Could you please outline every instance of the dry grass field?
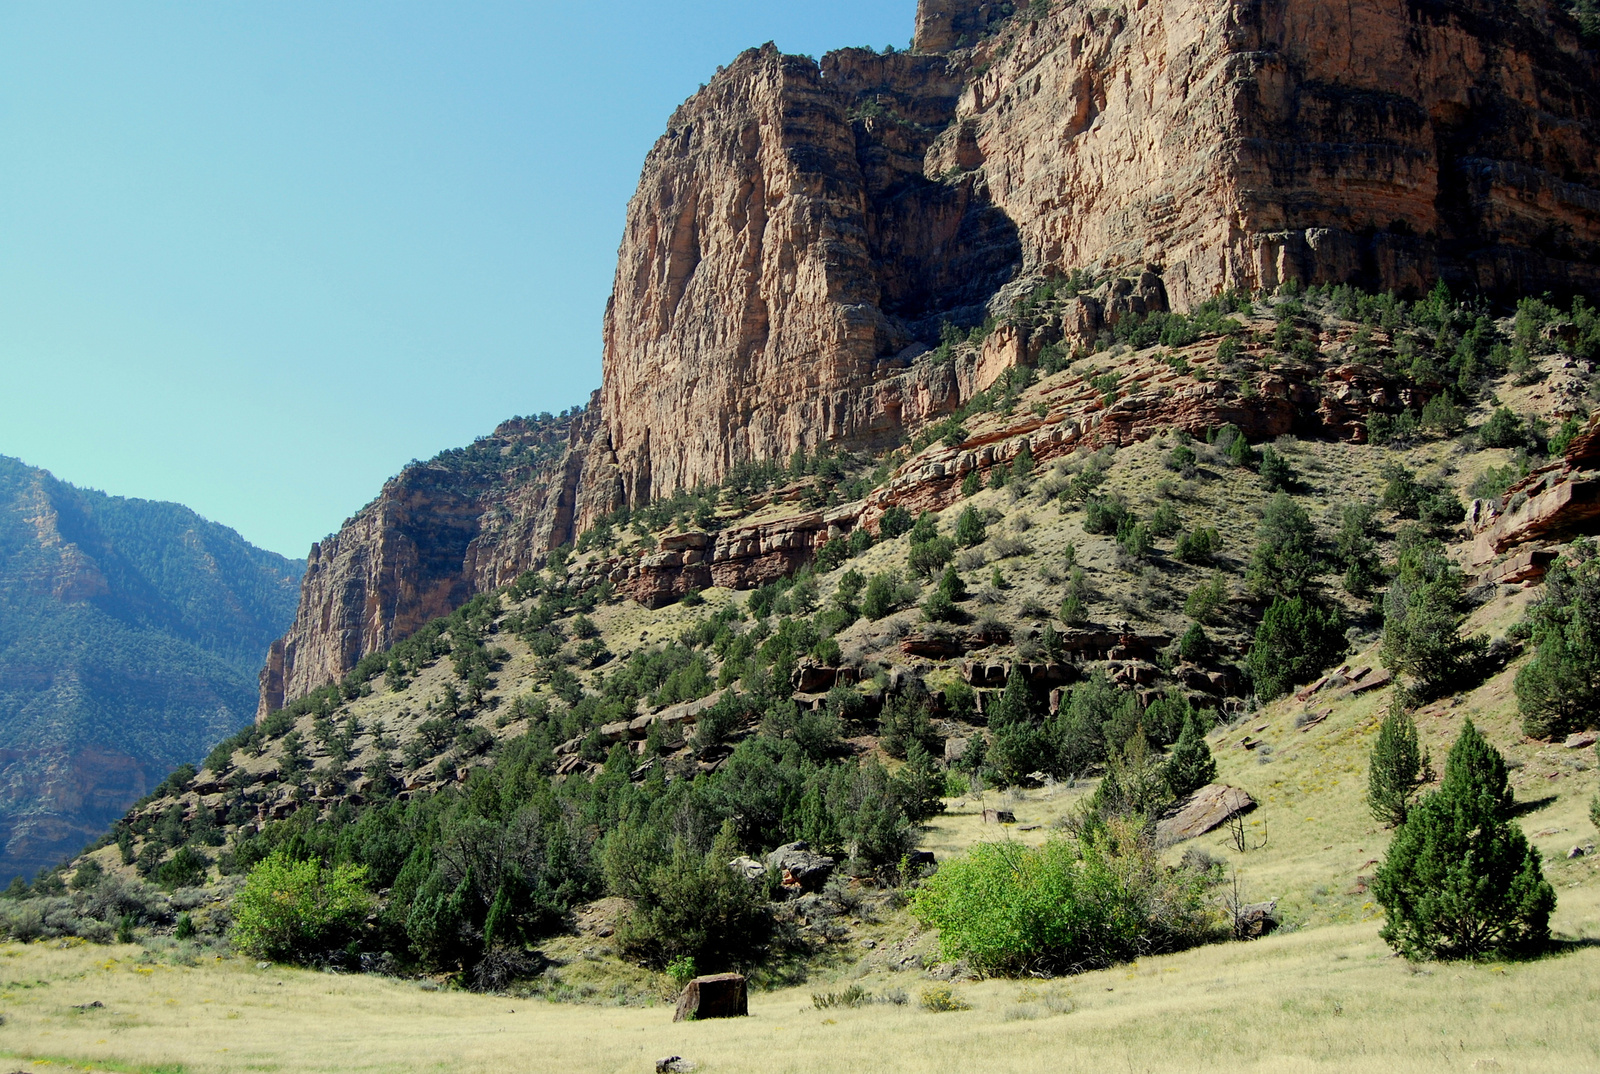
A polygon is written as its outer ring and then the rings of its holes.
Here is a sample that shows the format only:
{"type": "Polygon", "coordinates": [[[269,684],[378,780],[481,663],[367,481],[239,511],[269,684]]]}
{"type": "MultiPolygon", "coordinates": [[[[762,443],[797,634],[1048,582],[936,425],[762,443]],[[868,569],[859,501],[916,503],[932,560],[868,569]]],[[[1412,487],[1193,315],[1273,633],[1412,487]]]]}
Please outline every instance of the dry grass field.
{"type": "Polygon", "coordinates": [[[679,1054],[705,1072],[954,1072],[1380,1071],[1384,1074],[1472,1070],[1564,1072],[1599,1070],[1600,951],[1585,948],[1530,964],[1411,966],[1389,955],[1371,923],[1323,928],[1161,957],[1057,982],[990,981],[958,987],[972,1010],[936,1014],[920,1009],[918,974],[870,975],[861,982],[875,992],[904,987],[911,1002],[818,1011],[805,988],[755,994],[749,1019],[673,1024],[670,1006],[602,1007],[421,990],[415,983],[287,969],[231,959],[190,967],[140,962],[140,948],[8,944],[0,948],[5,1065],[28,1071],[230,1072],[559,1071],[574,1074],[649,1071],[658,1057],[679,1054]]]}

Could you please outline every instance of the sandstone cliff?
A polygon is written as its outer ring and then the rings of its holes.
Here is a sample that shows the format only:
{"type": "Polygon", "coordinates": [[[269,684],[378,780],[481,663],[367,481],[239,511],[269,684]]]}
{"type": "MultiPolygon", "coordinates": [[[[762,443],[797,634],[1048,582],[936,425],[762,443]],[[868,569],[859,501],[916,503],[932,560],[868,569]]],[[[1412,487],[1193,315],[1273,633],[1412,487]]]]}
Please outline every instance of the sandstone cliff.
{"type": "Polygon", "coordinates": [[[607,487],[603,434],[593,405],[570,416],[544,421],[513,419],[472,445],[407,467],[336,534],[311,547],[293,627],[270,647],[260,678],[259,719],[285,702],[342,676],[363,656],[388,647],[434,617],[447,614],[477,592],[506,583],[540,559],[549,549],[570,539],[575,511],[605,512],[613,505],[614,485],[607,487]]]}
{"type": "MultiPolygon", "coordinates": [[[[1555,6],[1468,0],[1330,5],[1323,0],[1234,0],[1209,6],[1168,0],[1109,7],[1083,0],[1017,5],[921,0],[912,53],[846,49],[814,61],[765,47],[744,52],[677,111],[648,157],[629,208],[605,322],[602,391],[535,480],[489,463],[466,474],[413,467],[311,557],[298,620],[262,672],[262,712],[318,685],[480,589],[508,579],[609,510],[722,479],[739,460],[784,458],[799,448],[883,443],[952,410],[1056,338],[1092,339],[1126,310],[1184,308],[1224,288],[1271,288],[1289,279],[1421,292],[1437,279],[1490,296],[1600,290],[1600,66],[1555,6]],[[1102,289],[1052,325],[1000,324],[977,353],[949,363],[917,362],[948,322],[964,327],[1007,312],[1038,280],[1092,268],[1102,289]]],[[[504,453],[530,434],[502,427],[491,440],[504,453]]],[[[1329,413],[1327,426],[1346,436],[1349,414],[1329,413]]]]}

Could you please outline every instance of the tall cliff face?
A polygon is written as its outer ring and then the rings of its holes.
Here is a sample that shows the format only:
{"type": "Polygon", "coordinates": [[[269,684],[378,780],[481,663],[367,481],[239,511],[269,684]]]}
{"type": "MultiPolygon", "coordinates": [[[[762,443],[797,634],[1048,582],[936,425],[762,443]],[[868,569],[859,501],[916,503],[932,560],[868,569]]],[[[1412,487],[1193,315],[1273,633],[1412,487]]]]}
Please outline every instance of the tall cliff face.
{"type": "Polygon", "coordinates": [[[1159,265],[1170,300],[1181,308],[1227,287],[1272,287],[1290,277],[1420,292],[1438,278],[1495,296],[1600,287],[1600,81],[1563,17],[1501,3],[1328,4],[1325,0],[1204,4],[1165,0],[1112,8],[1082,0],[1049,5],[1000,21],[996,4],[923,0],[916,43],[934,54],[831,53],[819,65],[766,48],[746,53],[681,108],[648,158],[630,209],[606,324],[604,386],[608,431],[629,501],[721,478],[736,459],[781,457],[805,445],[867,439],[911,416],[890,411],[903,356],[934,340],[940,319],[970,323],[1004,307],[1008,280],[1094,268],[1159,265]]]}
{"type": "Polygon", "coordinates": [[[980,319],[982,304],[1014,274],[1019,252],[1014,228],[988,204],[975,177],[945,185],[923,176],[926,149],[951,120],[966,77],[960,59],[847,50],[816,62],[779,54],[771,45],[744,53],[676,113],[648,158],[630,206],[605,324],[603,397],[608,429],[628,501],[720,479],[736,459],[778,457],[829,442],[866,439],[900,424],[873,403],[874,385],[905,367],[898,354],[936,330],[939,318],[980,319]]]}
{"type": "MultiPolygon", "coordinates": [[[[1085,3],[1061,4],[1039,21],[1017,20],[973,50],[977,70],[958,107],[959,127],[971,127],[992,199],[1017,223],[1028,268],[1048,271],[1145,260],[1163,264],[1170,296],[1181,307],[1225,287],[1272,287],[1288,277],[1417,292],[1441,276],[1456,286],[1499,296],[1600,287],[1600,93],[1595,52],[1582,52],[1567,20],[1550,8],[1475,0],[1400,4],[1253,0],[1215,5],[1157,2],[1110,9],[1085,3]]],[[[958,139],[952,131],[934,153],[953,160],[958,139]]]]}
{"type": "Polygon", "coordinates": [[[816,62],[765,48],[744,53],[678,110],[648,157],[629,209],[605,321],[602,402],[561,433],[561,447],[533,480],[504,462],[531,433],[503,426],[479,466],[449,472],[448,460],[406,471],[340,533],[314,550],[295,627],[273,650],[262,676],[262,711],[307,692],[480,589],[508,579],[612,508],[722,479],[739,460],[782,458],[801,448],[883,441],[957,406],[1046,341],[1002,324],[972,366],[914,362],[948,321],[965,326],[1006,310],[1036,280],[1082,268],[1125,273],[1130,283],[1061,332],[1091,337],[1124,308],[1185,307],[1224,288],[1273,287],[1290,278],[1420,292],[1439,279],[1498,298],[1600,288],[1600,55],[1581,49],[1571,19],[1539,1],[1415,0],[1400,5],[1363,0],[1149,0],[1111,7],[1094,0],[1002,5],[964,0],[920,0],[913,53],[845,49],[816,62]]]}
{"type": "Polygon", "coordinates": [[[334,535],[311,547],[294,624],[269,650],[261,677],[257,718],[341,676],[365,655],[387,648],[433,618],[450,612],[477,592],[504,584],[537,562],[551,548],[571,538],[575,512],[602,513],[613,506],[615,481],[608,486],[603,456],[584,468],[601,425],[594,405],[572,416],[543,421],[512,419],[469,447],[409,466],[334,535]]]}

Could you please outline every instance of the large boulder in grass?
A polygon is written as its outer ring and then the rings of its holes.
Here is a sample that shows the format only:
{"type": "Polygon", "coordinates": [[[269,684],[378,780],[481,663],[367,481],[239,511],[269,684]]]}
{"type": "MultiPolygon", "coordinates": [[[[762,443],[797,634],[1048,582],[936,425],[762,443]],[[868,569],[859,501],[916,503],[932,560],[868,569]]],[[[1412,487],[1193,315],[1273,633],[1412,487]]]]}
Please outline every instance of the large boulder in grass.
{"type": "Polygon", "coordinates": [[[744,1016],[748,1015],[746,980],[743,975],[734,973],[697,976],[684,986],[673,1019],[677,1021],[744,1016]]]}
{"type": "Polygon", "coordinates": [[[1221,784],[1210,784],[1197,790],[1177,803],[1158,821],[1156,834],[1158,845],[1166,846],[1197,837],[1215,829],[1234,817],[1252,811],[1257,804],[1251,796],[1242,789],[1221,784]]]}

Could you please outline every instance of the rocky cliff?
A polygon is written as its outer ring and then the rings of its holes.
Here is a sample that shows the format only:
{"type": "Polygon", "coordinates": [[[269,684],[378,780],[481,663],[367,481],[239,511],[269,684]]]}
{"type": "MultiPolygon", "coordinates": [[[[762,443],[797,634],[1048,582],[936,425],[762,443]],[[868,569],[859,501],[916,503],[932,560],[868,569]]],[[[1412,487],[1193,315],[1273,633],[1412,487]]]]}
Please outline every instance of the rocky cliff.
{"type": "Polygon", "coordinates": [[[384,649],[436,616],[447,614],[477,592],[506,583],[571,536],[575,512],[602,513],[613,506],[615,481],[606,484],[603,431],[594,402],[558,418],[512,419],[469,447],[445,452],[430,461],[413,463],[385,485],[380,495],[309,552],[296,618],[286,634],[271,644],[261,676],[257,719],[283,704],[343,675],[364,655],[384,649]]]}
{"type": "MultiPolygon", "coordinates": [[[[765,47],[745,52],[677,110],[647,159],[629,208],[605,321],[602,391],[534,481],[493,464],[455,475],[414,466],[312,556],[295,629],[274,648],[262,677],[262,711],[332,678],[433,615],[516,572],[611,508],[722,480],[735,464],[831,445],[879,445],[955,408],[1055,338],[1092,339],[1125,310],[1185,308],[1225,288],[1270,288],[1291,279],[1420,293],[1438,279],[1497,300],[1537,292],[1600,292],[1600,65],[1557,6],[1466,0],[1329,4],[1324,0],[1150,1],[1121,6],[1066,0],[1011,6],[960,0],[921,0],[911,53],[845,49],[816,62],[765,47]],[[1049,327],[1004,323],[1015,302],[1041,281],[1085,268],[1099,274],[1100,293],[1049,327]],[[971,326],[993,315],[1003,321],[969,363],[914,360],[939,342],[943,325],[971,326]]],[[[504,453],[527,434],[502,427],[491,440],[504,453]]]]}

